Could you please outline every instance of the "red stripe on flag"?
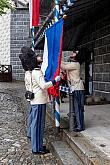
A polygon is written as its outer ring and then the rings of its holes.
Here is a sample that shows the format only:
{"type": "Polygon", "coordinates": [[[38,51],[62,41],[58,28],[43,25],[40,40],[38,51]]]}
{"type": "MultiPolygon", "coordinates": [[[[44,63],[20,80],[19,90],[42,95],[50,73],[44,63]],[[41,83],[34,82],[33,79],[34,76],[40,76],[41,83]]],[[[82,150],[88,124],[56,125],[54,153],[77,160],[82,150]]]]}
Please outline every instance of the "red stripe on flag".
{"type": "MultiPolygon", "coordinates": [[[[54,78],[60,74],[60,68],[62,55],[62,51],[63,41],[63,26],[62,29],[62,34],[60,40],[60,49],[58,61],[58,67],[54,75],[53,80],[56,79],[54,78]]],[[[60,94],[59,89],[59,82],[57,82],[56,85],[53,86],[48,89],[48,94],[53,96],[54,97],[59,97],[60,94]]]]}
{"type": "Polygon", "coordinates": [[[40,0],[32,0],[32,26],[38,26],[39,20],[39,16],[40,4],[40,0]]]}
{"type": "Polygon", "coordinates": [[[54,75],[54,78],[53,79],[60,74],[60,68],[62,55],[62,51],[63,41],[63,26],[62,29],[62,34],[60,40],[60,51],[58,61],[58,67],[54,75]]]}

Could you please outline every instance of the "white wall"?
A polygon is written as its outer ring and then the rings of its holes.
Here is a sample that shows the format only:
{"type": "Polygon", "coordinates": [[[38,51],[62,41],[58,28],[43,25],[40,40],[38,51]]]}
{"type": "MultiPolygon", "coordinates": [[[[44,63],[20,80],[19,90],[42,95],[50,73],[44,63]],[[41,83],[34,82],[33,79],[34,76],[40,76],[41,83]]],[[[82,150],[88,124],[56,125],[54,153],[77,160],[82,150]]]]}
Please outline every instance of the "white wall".
{"type": "Polygon", "coordinates": [[[4,15],[0,16],[0,64],[3,64],[10,65],[10,25],[11,17],[11,13],[8,9],[7,14],[2,14],[4,15]]]}

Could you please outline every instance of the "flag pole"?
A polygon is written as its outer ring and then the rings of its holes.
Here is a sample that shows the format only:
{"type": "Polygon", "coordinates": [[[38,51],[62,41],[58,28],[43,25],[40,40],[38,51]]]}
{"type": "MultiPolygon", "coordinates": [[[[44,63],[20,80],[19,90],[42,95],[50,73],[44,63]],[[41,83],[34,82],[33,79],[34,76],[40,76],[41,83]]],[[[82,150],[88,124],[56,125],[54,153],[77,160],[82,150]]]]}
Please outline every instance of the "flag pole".
{"type": "Polygon", "coordinates": [[[59,0],[55,0],[55,17],[54,15],[55,19],[55,21],[56,23],[59,19],[59,0]]]}
{"type": "Polygon", "coordinates": [[[34,52],[34,30],[35,30],[34,26],[32,26],[32,49],[34,52]]]}
{"type": "Polygon", "coordinates": [[[29,0],[29,8],[30,22],[30,29],[32,29],[31,33],[32,31],[32,49],[34,52],[35,45],[34,41],[35,37],[35,27],[37,27],[39,23],[39,14],[40,10],[39,12],[40,8],[40,0],[29,0]]]}
{"type": "MultiPolygon", "coordinates": [[[[57,135],[60,131],[60,100],[58,96],[55,98],[55,127],[56,125],[55,131],[57,135]]],[[[59,19],[59,0],[55,0],[55,21],[56,23],[59,19]]]]}

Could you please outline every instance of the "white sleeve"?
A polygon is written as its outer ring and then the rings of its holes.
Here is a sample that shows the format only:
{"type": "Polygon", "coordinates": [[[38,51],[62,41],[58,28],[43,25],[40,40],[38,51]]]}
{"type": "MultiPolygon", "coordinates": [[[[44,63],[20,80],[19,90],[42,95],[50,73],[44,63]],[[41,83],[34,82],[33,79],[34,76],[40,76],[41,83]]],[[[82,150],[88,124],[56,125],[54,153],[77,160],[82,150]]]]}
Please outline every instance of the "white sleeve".
{"type": "Polygon", "coordinates": [[[24,81],[25,79],[25,84],[26,90],[30,90],[31,77],[30,73],[28,73],[28,70],[25,74],[25,78],[24,81]]]}
{"type": "Polygon", "coordinates": [[[48,89],[49,87],[53,86],[52,81],[46,82],[44,79],[44,78],[43,74],[41,70],[34,70],[32,73],[32,75],[36,81],[40,88],[44,89],[48,89]]]}

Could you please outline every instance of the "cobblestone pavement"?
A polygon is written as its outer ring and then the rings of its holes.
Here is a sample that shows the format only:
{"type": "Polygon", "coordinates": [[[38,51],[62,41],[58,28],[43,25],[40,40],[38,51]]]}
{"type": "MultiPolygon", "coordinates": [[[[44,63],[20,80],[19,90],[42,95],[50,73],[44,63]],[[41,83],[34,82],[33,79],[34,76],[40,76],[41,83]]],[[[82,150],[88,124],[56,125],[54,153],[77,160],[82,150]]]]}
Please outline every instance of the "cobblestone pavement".
{"type": "MultiPolygon", "coordinates": [[[[26,115],[25,110],[26,112],[25,101],[23,100],[24,92],[24,87],[23,83],[15,83],[9,84],[11,83],[0,83],[0,165],[58,165],[54,156],[50,153],[43,155],[33,155],[31,151],[31,145],[29,140],[27,139],[26,134],[26,124],[25,119],[26,121],[26,115]]],[[[46,134],[48,140],[51,136],[54,140],[52,128],[49,124],[47,128],[47,132],[46,134]]]]}

